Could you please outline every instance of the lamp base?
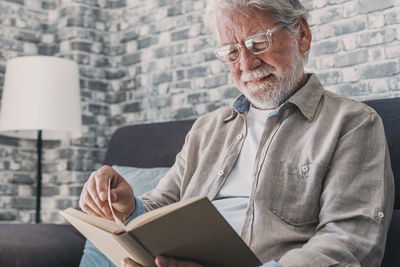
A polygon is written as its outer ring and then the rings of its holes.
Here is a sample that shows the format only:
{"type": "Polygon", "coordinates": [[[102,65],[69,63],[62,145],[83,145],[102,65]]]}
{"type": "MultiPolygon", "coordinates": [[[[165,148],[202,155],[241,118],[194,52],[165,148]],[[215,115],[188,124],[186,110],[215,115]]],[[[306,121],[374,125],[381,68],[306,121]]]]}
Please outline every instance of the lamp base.
{"type": "Polygon", "coordinates": [[[38,130],[37,137],[37,171],[36,192],[36,214],[35,222],[37,223],[41,223],[41,203],[42,183],[42,130],[38,130]]]}

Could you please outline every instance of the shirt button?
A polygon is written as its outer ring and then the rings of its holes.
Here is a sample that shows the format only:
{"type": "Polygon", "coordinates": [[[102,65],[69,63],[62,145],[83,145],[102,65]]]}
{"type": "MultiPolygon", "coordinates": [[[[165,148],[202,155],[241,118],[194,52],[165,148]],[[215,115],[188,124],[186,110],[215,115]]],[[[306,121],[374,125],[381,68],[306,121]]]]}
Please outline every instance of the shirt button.
{"type": "Polygon", "coordinates": [[[379,218],[383,218],[384,217],[384,213],[382,212],[378,212],[378,214],[377,214],[379,218]]]}
{"type": "Polygon", "coordinates": [[[309,168],[307,165],[303,165],[301,168],[302,172],[308,172],[309,168]]]}
{"type": "Polygon", "coordinates": [[[224,173],[223,169],[222,171],[221,169],[218,173],[219,176],[222,176],[224,173]]]}
{"type": "Polygon", "coordinates": [[[244,137],[243,136],[242,134],[239,134],[236,139],[239,141],[240,140],[244,137]]]}

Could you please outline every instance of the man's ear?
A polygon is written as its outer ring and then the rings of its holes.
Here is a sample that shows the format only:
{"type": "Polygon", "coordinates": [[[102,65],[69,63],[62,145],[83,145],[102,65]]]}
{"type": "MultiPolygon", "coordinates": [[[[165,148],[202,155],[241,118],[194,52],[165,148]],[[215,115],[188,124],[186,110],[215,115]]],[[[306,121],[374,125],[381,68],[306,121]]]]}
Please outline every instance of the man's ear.
{"type": "Polygon", "coordinates": [[[305,18],[301,17],[300,17],[299,21],[300,31],[297,36],[300,51],[303,53],[307,52],[310,49],[312,37],[311,34],[308,24],[308,23],[305,18]]]}

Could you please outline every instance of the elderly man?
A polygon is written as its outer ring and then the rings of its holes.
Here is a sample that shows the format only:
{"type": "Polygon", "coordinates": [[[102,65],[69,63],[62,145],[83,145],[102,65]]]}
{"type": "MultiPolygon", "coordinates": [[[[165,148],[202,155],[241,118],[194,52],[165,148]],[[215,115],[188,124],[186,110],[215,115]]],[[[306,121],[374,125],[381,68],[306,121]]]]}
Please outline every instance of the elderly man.
{"type": "MultiPolygon", "coordinates": [[[[144,212],[194,196],[207,196],[259,258],[267,266],[379,266],[383,256],[387,231],[391,216],[394,187],[387,146],[382,123],[375,111],[365,105],[324,90],[316,76],[304,73],[304,65],[310,48],[311,36],[307,21],[307,11],[298,0],[211,0],[207,7],[206,21],[209,26],[217,26],[218,36],[222,46],[216,50],[217,57],[228,66],[233,79],[241,94],[230,107],[223,107],[199,118],[194,124],[174,165],[154,190],[136,199],[126,181],[109,166],[104,166],[91,175],[82,192],[80,204],[83,210],[103,217],[112,218],[106,203],[107,180],[112,177],[113,207],[122,221],[144,212]]],[[[197,263],[187,262],[157,256],[156,266],[201,266],[197,263]]],[[[138,266],[133,260],[124,259],[122,266],[138,266]]]]}

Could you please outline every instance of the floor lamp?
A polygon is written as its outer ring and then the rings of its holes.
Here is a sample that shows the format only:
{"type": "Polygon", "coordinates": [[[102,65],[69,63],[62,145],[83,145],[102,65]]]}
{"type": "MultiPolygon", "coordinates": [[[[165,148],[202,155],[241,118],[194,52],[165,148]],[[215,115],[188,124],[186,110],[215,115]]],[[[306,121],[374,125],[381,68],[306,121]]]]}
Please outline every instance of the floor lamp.
{"type": "Polygon", "coordinates": [[[81,109],[79,83],[79,72],[78,65],[73,61],[61,58],[45,56],[27,56],[14,58],[7,62],[5,76],[0,113],[0,134],[8,136],[32,139],[37,139],[37,145],[36,216],[35,222],[40,224],[42,177],[42,140],[58,140],[68,138],[78,138],[81,134],[81,109]]]}

